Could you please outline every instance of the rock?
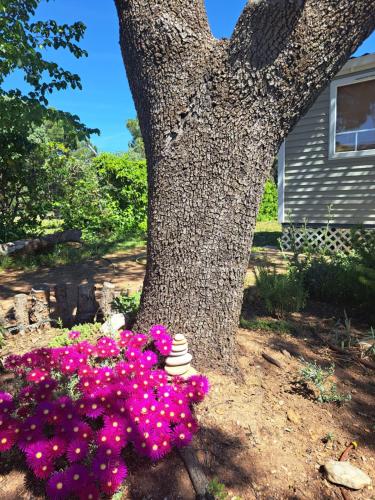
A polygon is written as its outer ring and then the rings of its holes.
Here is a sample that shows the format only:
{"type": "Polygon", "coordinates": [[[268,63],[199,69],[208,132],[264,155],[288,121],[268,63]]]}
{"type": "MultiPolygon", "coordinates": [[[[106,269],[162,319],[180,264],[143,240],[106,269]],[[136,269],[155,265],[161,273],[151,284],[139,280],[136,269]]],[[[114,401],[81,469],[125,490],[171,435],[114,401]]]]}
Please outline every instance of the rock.
{"type": "Polygon", "coordinates": [[[101,332],[105,334],[110,334],[119,330],[124,327],[126,323],[126,319],[124,314],[120,313],[119,313],[112,315],[106,322],[102,324],[101,328],[101,332]]]}
{"type": "Polygon", "coordinates": [[[185,336],[183,334],[179,334],[179,333],[175,335],[174,340],[174,341],[178,342],[184,340],[182,341],[186,341],[185,336]]]}
{"type": "Polygon", "coordinates": [[[166,361],[166,365],[169,366],[176,366],[183,365],[187,364],[191,362],[192,358],[191,354],[187,353],[182,356],[174,357],[167,357],[166,361]]]}
{"type": "Polygon", "coordinates": [[[173,343],[172,352],[174,352],[179,353],[184,351],[188,349],[188,345],[186,341],[184,342],[186,343],[176,345],[174,344],[173,343]]]}
{"type": "Polygon", "coordinates": [[[324,466],[327,478],[330,482],[344,486],[354,490],[359,490],[367,486],[370,486],[372,482],[369,476],[360,469],[352,465],[348,461],[339,462],[341,461],[329,460],[324,466]]]}
{"type": "Polygon", "coordinates": [[[295,424],[299,424],[301,422],[301,418],[300,417],[294,410],[290,409],[287,412],[287,419],[291,422],[295,424]]]}
{"type": "Polygon", "coordinates": [[[183,356],[188,353],[188,349],[186,347],[183,351],[179,352],[177,350],[177,352],[172,350],[172,351],[169,356],[175,357],[178,356],[183,356]]]}
{"type": "Polygon", "coordinates": [[[173,376],[180,375],[185,375],[191,368],[191,367],[190,363],[188,363],[184,365],[174,366],[167,366],[166,365],[165,370],[169,375],[173,376]]]}

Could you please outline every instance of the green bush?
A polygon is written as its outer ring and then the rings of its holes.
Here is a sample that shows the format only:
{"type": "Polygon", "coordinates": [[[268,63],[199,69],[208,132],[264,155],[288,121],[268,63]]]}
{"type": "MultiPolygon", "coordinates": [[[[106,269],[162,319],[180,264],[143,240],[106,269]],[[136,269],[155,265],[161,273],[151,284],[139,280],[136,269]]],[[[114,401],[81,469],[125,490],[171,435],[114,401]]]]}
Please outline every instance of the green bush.
{"type": "Polygon", "coordinates": [[[104,153],[94,159],[89,166],[85,166],[84,175],[78,175],[66,188],[66,193],[58,208],[65,227],[82,229],[84,241],[92,241],[101,237],[111,241],[121,238],[130,233],[145,232],[147,228],[147,175],[146,162],[142,160],[131,160],[128,154],[119,155],[104,153]]]}
{"type": "Polygon", "coordinates": [[[370,274],[375,274],[375,268],[365,264],[363,258],[356,253],[345,255],[340,252],[332,256],[314,256],[309,258],[301,269],[301,274],[305,288],[309,291],[309,296],[314,299],[344,308],[350,312],[357,311],[364,314],[369,315],[370,318],[375,317],[373,307],[375,300],[375,277],[370,274]]]}
{"type": "Polygon", "coordinates": [[[272,221],[277,219],[278,211],[278,199],[277,186],[273,180],[267,180],[265,186],[263,197],[259,210],[258,217],[257,221],[272,221]]]}
{"type": "Polygon", "coordinates": [[[84,341],[95,342],[101,334],[100,327],[101,329],[101,323],[85,323],[76,325],[69,329],[65,328],[60,330],[49,344],[50,348],[62,347],[74,344],[80,342],[84,341]],[[80,332],[80,336],[76,339],[69,338],[68,333],[72,331],[76,331],[80,332]]]}
{"type": "Polygon", "coordinates": [[[283,317],[286,313],[297,312],[304,308],[306,304],[307,294],[303,286],[302,278],[297,273],[291,270],[286,274],[277,274],[275,268],[260,267],[255,270],[257,291],[260,297],[264,302],[267,312],[278,317],[283,317]]]}
{"type": "Polygon", "coordinates": [[[351,400],[351,394],[346,395],[340,394],[337,390],[337,386],[333,383],[327,384],[328,379],[334,374],[335,370],[334,364],[332,364],[326,369],[323,368],[315,362],[308,362],[302,359],[304,366],[300,372],[302,382],[308,382],[312,384],[317,392],[317,396],[316,398],[318,402],[323,403],[329,402],[342,403],[347,402],[351,400]]]}

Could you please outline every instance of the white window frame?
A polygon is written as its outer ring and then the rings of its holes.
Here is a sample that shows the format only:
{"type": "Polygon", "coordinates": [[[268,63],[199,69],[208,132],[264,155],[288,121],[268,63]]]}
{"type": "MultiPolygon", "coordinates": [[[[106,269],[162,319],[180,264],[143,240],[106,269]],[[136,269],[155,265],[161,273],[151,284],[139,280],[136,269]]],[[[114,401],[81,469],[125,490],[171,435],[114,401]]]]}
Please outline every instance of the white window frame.
{"type": "Polygon", "coordinates": [[[375,71],[364,75],[353,75],[333,81],[330,86],[330,121],[329,144],[329,159],[349,158],[358,157],[375,156],[375,149],[368,150],[354,151],[336,152],[335,148],[336,146],[336,130],[337,108],[337,91],[338,87],[345,86],[371,80],[375,80],[375,71]]]}

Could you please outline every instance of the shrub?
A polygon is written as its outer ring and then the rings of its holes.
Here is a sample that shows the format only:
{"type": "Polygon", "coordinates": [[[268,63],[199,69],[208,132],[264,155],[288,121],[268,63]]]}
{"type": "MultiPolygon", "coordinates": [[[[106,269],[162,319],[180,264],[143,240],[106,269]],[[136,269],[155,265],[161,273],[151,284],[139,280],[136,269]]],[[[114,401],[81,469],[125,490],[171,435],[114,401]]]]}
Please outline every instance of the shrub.
{"type": "Polygon", "coordinates": [[[117,297],[113,300],[112,305],[115,310],[131,318],[135,317],[140,305],[141,293],[139,291],[132,294],[127,293],[122,293],[117,297]]]}
{"type": "Polygon", "coordinates": [[[37,349],[22,356],[12,355],[6,359],[5,368],[14,372],[24,383],[15,396],[7,393],[0,393],[0,453],[17,448],[23,452],[28,466],[37,478],[46,481],[46,493],[49,498],[98,498],[102,495],[113,495],[120,487],[127,474],[122,451],[131,443],[137,454],[155,461],[169,453],[174,446],[179,447],[187,445],[198,428],[193,406],[203,399],[208,390],[208,380],[199,374],[186,379],[176,377],[169,381],[166,372],[155,367],[159,359],[157,354],[168,355],[173,341],[163,326],[153,326],[148,335],[122,331],[118,340],[103,336],[95,345],[85,341],[67,347],[37,349]]]}
{"type": "Polygon", "coordinates": [[[62,329],[54,338],[49,344],[49,347],[55,348],[56,347],[61,347],[70,345],[75,344],[79,342],[86,341],[92,342],[96,340],[100,335],[101,329],[101,323],[85,323],[76,325],[71,329],[62,329]],[[78,336],[74,336],[74,332],[79,332],[78,336]]]}
{"type": "Polygon", "coordinates": [[[258,330],[269,331],[281,334],[290,334],[294,332],[294,326],[287,321],[283,320],[271,320],[259,318],[250,320],[247,320],[241,317],[240,322],[240,326],[243,328],[256,331],[258,330]]]}
{"type": "Polygon", "coordinates": [[[273,180],[267,180],[265,185],[264,192],[258,215],[258,221],[272,221],[277,220],[278,206],[278,196],[276,184],[273,180]]]}
{"type": "Polygon", "coordinates": [[[305,307],[307,295],[300,277],[297,273],[290,270],[288,274],[277,274],[275,268],[271,269],[266,267],[260,267],[255,270],[257,290],[261,299],[264,301],[266,309],[269,313],[278,317],[282,317],[286,313],[297,312],[305,307]]]}
{"type": "Polygon", "coordinates": [[[334,374],[335,368],[334,364],[331,364],[326,370],[315,363],[303,361],[305,365],[301,371],[302,382],[311,382],[318,391],[317,400],[319,403],[332,402],[342,403],[351,400],[351,395],[343,395],[337,392],[336,384],[331,383],[328,387],[327,384],[327,379],[334,374]]]}

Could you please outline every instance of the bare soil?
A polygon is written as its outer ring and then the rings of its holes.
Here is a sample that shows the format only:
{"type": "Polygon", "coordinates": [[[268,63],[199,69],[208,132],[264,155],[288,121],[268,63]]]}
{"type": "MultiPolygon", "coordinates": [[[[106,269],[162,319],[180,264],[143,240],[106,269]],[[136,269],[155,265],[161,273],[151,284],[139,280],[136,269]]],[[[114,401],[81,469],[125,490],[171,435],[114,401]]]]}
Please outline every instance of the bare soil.
{"type": "MultiPolygon", "coordinates": [[[[375,491],[370,488],[357,492],[342,489],[326,481],[320,467],[329,459],[338,459],[348,444],[355,440],[359,447],[350,454],[349,460],[375,480],[375,414],[374,407],[375,385],[375,372],[360,365],[355,359],[358,353],[339,355],[322,343],[315,333],[328,337],[336,321],[329,306],[316,305],[308,311],[289,318],[294,327],[293,334],[278,334],[267,331],[238,330],[238,378],[221,375],[219,370],[207,373],[212,387],[210,394],[198,410],[201,428],[193,444],[202,467],[209,479],[217,478],[226,486],[230,498],[236,495],[243,499],[375,499],[375,491]],[[327,367],[333,362],[336,367],[334,379],[340,393],[351,394],[352,400],[342,405],[317,402],[314,388],[300,382],[301,358],[327,367]],[[263,352],[280,361],[282,369],[270,363],[262,357],[263,352]],[[328,434],[332,439],[326,440],[328,434]]],[[[195,495],[186,470],[178,453],[155,465],[131,456],[128,461],[129,474],[123,499],[168,500],[193,500],[195,495]]],[[[22,289],[24,285],[31,286],[36,279],[55,284],[57,279],[76,280],[87,279],[88,275],[118,283],[125,288],[138,287],[142,280],[144,269],[135,259],[142,258],[143,252],[138,249],[121,256],[113,256],[117,271],[103,260],[78,265],[32,273],[7,274],[5,283],[0,275],[1,293],[22,289]]],[[[19,458],[15,457],[10,463],[0,463],[0,500],[7,500],[44,498],[40,490],[28,477],[19,458]]],[[[47,344],[55,332],[45,331],[22,337],[15,335],[9,338],[3,351],[23,352],[34,347],[47,344]]],[[[5,391],[11,382],[3,374],[0,384],[5,391]]],[[[271,256],[282,265],[281,256],[271,256]]]]}

